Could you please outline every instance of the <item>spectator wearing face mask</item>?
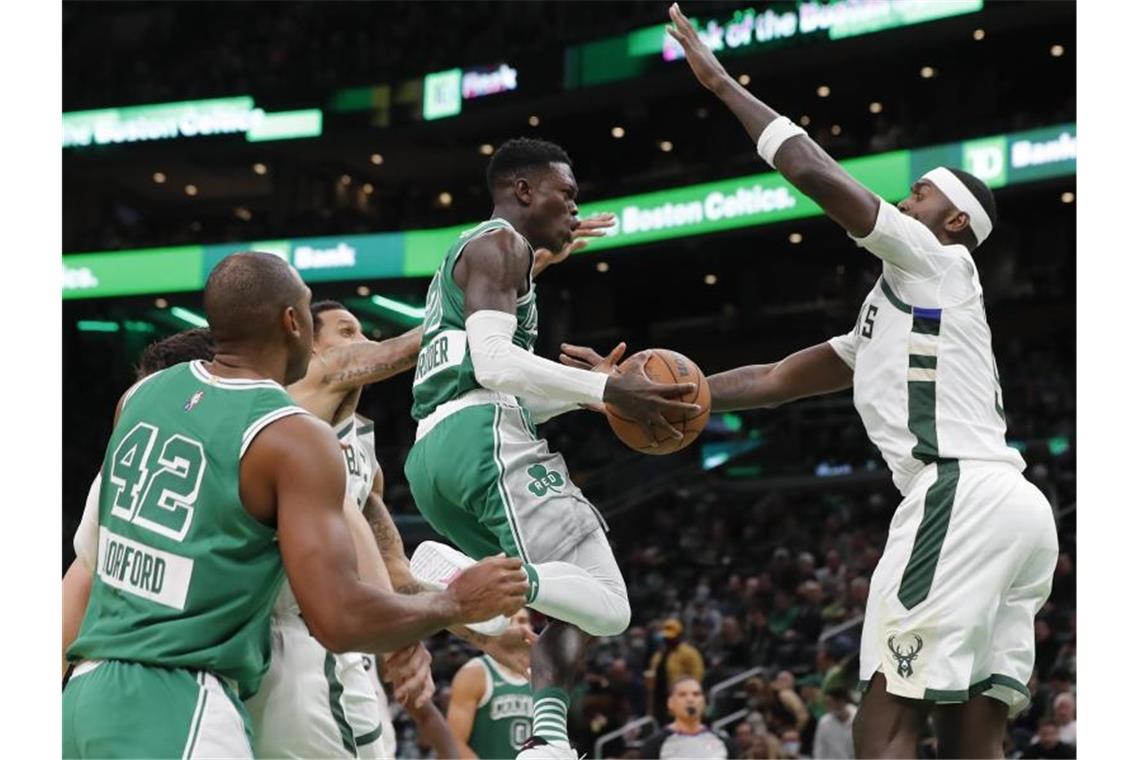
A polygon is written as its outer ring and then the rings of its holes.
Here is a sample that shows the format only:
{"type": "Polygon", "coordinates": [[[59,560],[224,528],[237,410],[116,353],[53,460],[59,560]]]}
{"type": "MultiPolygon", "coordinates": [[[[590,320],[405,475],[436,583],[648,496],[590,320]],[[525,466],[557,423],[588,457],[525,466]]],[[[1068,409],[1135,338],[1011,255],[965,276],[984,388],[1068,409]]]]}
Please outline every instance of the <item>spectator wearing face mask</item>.
{"type": "Polygon", "coordinates": [[[740,755],[734,741],[726,734],[712,729],[701,721],[706,705],[704,694],[700,684],[695,678],[683,677],[671,685],[667,706],[674,720],[662,730],[648,739],[642,746],[641,758],[736,758],[740,755]]]}

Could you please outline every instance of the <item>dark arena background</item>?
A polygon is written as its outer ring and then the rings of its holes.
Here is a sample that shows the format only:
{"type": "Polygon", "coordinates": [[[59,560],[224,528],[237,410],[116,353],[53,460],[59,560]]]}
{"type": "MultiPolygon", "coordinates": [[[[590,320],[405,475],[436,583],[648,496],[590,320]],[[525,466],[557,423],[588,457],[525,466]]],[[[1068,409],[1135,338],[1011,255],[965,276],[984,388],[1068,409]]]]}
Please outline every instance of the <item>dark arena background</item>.
{"type": "MultiPolygon", "coordinates": [[[[607,350],[617,343],[679,350],[710,374],[743,364],[764,363],[849,330],[882,265],[810,204],[788,196],[729,111],[698,85],[664,33],[667,3],[232,3],[66,3],[63,8],[63,199],[64,569],[74,558],[71,540],[110,432],[112,411],[145,345],[204,321],[200,291],[210,267],[230,252],[255,248],[287,255],[319,298],[344,301],[374,339],[393,336],[420,322],[429,278],[456,232],[490,215],[483,172],[492,149],[513,136],[541,137],[564,146],[573,159],[583,217],[604,210],[617,214],[618,228],[539,277],[539,355],[556,358],[561,341],[607,350]]],[[[1076,9],[1072,2],[834,0],[830,3],[707,2],[684,7],[742,85],[792,119],[889,202],[905,197],[912,179],[940,163],[963,168],[985,179],[996,193],[1000,222],[977,256],[1003,389],[1009,439],[1054,510],[1061,544],[1052,597],[1037,617],[1032,706],[1008,725],[1007,756],[1044,757],[1037,732],[1063,692],[1076,693],[1076,9]]],[[[855,689],[863,601],[899,497],[846,392],[763,411],[714,414],[696,443],[671,457],[642,456],[624,447],[597,413],[570,414],[548,423],[544,433],[606,519],[634,612],[627,633],[594,642],[570,709],[571,741],[591,757],[638,757],[641,742],[670,720],[646,682],[668,618],[683,623],[682,639],[699,652],[708,723],[736,737],[742,758],[807,757],[832,688],[855,689]]],[[[387,500],[409,550],[434,534],[417,512],[402,472],[414,436],[409,373],[366,388],[359,411],[374,420],[387,500]]],[[[474,651],[447,634],[430,640],[439,706],[446,712],[449,680],[474,651]]],[[[411,719],[393,702],[399,757],[428,757],[411,719]]],[[[922,756],[937,756],[931,730],[922,756]]]]}

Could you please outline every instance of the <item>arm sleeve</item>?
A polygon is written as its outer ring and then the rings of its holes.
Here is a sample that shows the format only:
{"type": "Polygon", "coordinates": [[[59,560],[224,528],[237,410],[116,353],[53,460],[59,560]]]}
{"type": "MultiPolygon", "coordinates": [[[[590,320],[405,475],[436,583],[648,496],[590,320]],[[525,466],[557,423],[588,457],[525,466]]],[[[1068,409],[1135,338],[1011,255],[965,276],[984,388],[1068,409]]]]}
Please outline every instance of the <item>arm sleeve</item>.
{"type": "Polygon", "coordinates": [[[520,403],[527,409],[536,425],[541,424],[555,417],[568,412],[580,409],[580,405],[576,402],[569,402],[555,401],[548,398],[529,396],[519,396],[520,403]]]}
{"type": "Polygon", "coordinates": [[[90,487],[80,523],[73,538],[73,546],[77,557],[90,571],[94,572],[97,560],[98,540],[98,506],[101,483],[101,474],[97,474],[90,487]]]}
{"type": "Polygon", "coordinates": [[[541,398],[549,402],[572,403],[601,403],[608,378],[606,374],[564,366],[537,356],[514,344],[512,338],[517,326],[517,319],[514,315],[492,310],[480,310],[466,319],[466,329],[472,364],[477,381],[486,388],[522,397],[541,398]]]}

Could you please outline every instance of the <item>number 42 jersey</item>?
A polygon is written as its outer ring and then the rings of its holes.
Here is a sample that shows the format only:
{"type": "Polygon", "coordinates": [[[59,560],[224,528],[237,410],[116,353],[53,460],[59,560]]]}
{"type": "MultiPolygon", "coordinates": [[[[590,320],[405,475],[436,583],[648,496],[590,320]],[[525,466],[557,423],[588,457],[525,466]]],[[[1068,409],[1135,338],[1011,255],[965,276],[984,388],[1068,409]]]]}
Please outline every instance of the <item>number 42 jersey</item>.
{"type": "Polygon", "coordinates": [[[128,392],[104,457],[98,513],[98,547],[90,601],[77,639],[68,652],[69,659],[118,659],[165,667],[207,670],[234,681],[243,697],[255,692],[268,666],[270,610],[284,575],[275,529],[259,523],[244,508],[239,494],[241,458],[258,433],[275,420],[304,412],[275,381],[225,379],[212,376],[201,362],[190,362],[151,375],[128,392]]]}

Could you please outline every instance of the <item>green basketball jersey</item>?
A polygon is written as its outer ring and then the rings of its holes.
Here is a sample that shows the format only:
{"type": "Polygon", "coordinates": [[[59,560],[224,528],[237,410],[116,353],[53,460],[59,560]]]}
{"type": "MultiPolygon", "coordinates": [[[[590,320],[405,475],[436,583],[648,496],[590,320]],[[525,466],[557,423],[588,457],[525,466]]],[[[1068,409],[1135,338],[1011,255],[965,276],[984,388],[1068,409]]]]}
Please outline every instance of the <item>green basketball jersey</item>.
{"type": "Polygon", "coordinates": [[[70,659],[114,659],[165,667],[207,670],[235,682],[243,698],[255,692],[268,666],[270,610],[284,575],[275,529],[259,523],[245,510],[239,495],[241,457],[258,432],[273,421],[302,412],[278,383],[268,380],[221,379],[210,375],[200,361],[175,366],[146,378],[129,392],[105,453],[98,513],[99,537],[96,568],[90,599],[78,638],[67,653],[70,659]]]}
{"type": "Polygon", "coordinates": [[[487,683],[484,693],[476,712],[469,743],[473,751],[481,758],[514,758],[531,733],[533,716],[532,693],[529,681],[510,678],[503,673],[490,657],[484,655],[477,660],[483,668],[487,683]]]}
{"type": "MultiPolygon", "coordinates": [[[[412,416],[420,421],[438,406],[480,386],[476,379],[467,346],[464,309],[465,293],[455,282],[453,274],[454,267],[464,247],[476,237],[494,230],[513,227],[505,219],[493,218],[461,233],[446,254],[431,282],[427,294],[423,335],[414,378],[412,416]]],[[[537,336],[538,316],[532,275],[528,273],[528,288],[526,294],[517,299],[516,312],[518,323],[512,342],[532,352],[537,336]]]]}

